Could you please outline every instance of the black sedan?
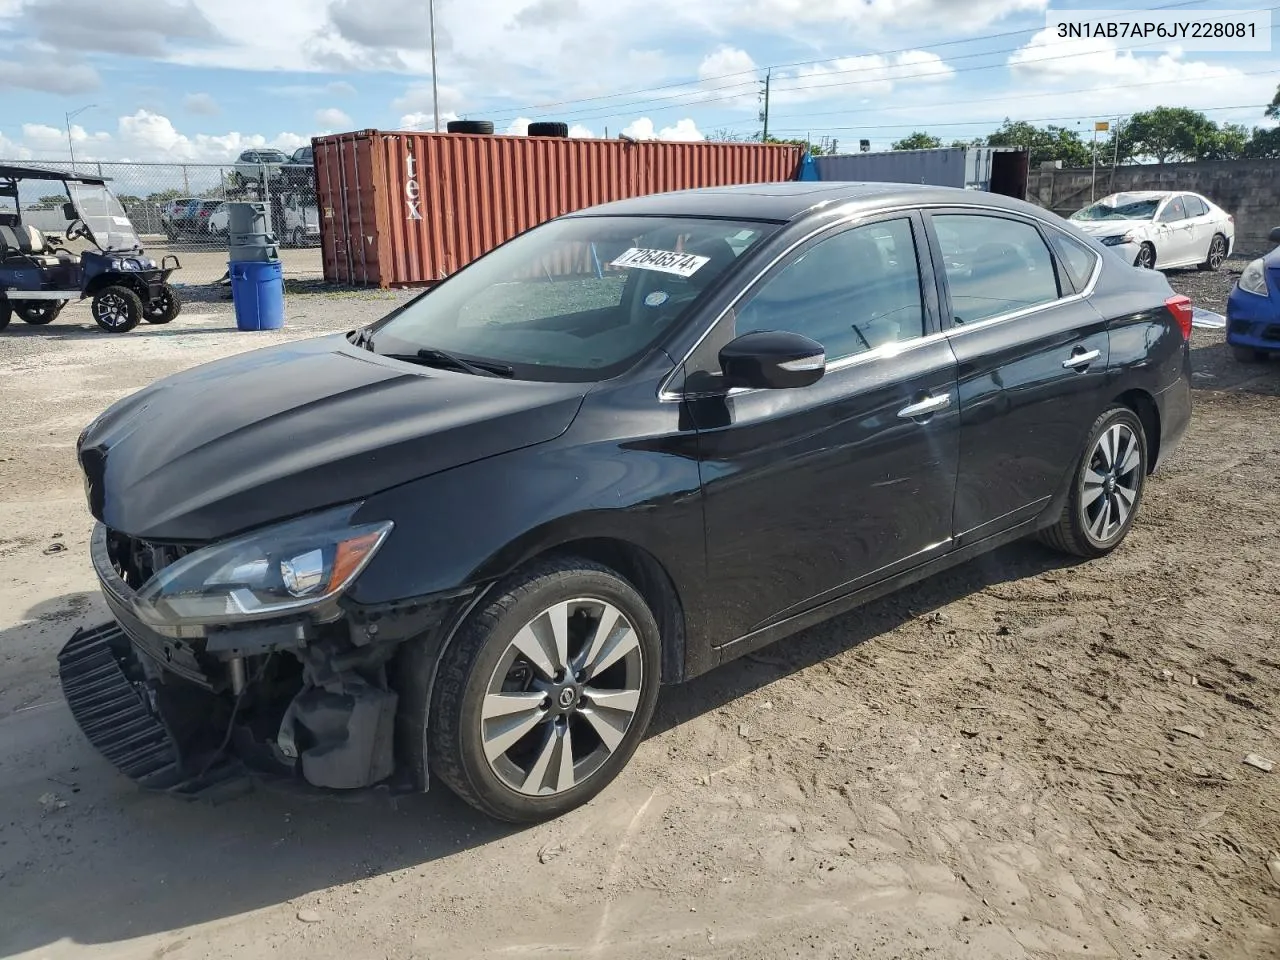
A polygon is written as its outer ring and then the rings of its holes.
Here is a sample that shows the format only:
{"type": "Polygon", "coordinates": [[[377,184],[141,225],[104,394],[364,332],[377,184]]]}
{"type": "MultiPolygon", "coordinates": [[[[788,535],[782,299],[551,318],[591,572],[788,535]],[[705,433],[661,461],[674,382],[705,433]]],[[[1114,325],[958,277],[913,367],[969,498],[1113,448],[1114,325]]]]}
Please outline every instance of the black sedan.
{"type": "Polygon", "coordinates": [[[1031,534],[1074,556],[1101,557],[1122,543],[1141,504],[1146,477],[1172,454],[1190,423],[1190,306],[1158,272],[1137,270],[1066,222],[1030,204],[983,193],[892,184],[789,183],[691,191],[617,202],[561,217],[513,239],[367,328],[237,355],[162,380],[111,407],[86,429],[77,447],[96,528],[91,555],[115,621],[75,635],[59,657],[64,692],[86,735],[123,770],[149,787],[194,794],[242,775],[281,774],[324,788],[426,790],[430,772],[488,815],[519,822],[552,817],[589,800],[616,776],[642,740],[662,684],[678,683],[910,582],[1031,534]]]}

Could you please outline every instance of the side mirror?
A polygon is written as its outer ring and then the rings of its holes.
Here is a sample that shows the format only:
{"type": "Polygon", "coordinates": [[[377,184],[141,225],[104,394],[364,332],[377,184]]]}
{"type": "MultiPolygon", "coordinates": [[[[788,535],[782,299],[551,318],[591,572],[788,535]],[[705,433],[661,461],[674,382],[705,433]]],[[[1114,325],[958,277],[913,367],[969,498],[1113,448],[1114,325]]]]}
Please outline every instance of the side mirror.
{"type": "Polygon", "coordinates": [[[821,344],[805,336],[785,331],[758,331],[739,336],[724,346],[718,353],[726,387],[784,389],[808,386],[820,379],[825,371],[825,350],[821,344]]]}
{"type": "Polygon", "coordinates": [[[1276,227],[1271,232],[1269,236],[1270,243],[1280,244],[1280,227],[1276,227]]]}
{"type": "Polygon", "coordinates": [[[79,217],[74,203],[67,201],[62,206],[63,218],[69,222],[76,221],[79,217]]]}

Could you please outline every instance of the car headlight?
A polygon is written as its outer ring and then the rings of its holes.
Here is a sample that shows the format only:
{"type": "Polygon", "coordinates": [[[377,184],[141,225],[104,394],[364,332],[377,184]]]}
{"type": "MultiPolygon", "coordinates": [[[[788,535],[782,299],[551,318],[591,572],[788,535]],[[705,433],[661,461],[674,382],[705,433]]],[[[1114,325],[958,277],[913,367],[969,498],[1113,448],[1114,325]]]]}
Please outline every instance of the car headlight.
{"type": "Polygon", "coordinates": [[[1246,292],[1264,297],[1269,296],[1265,277],[1264,260],[1260,258],[1250,262],[1243,272],[1238,282],[1240,289],[1246,292]]]}
{"type": "Polygon", "coordinates": [[[185,624],[223,624],[260,619],[318,608],[345,591],[373,557],[394,526],[391,521],[351,525],[358,503],[303,517],[202,548],[165,567],[142,586],[135,599],[136,613],[145,621],[158,626],[185,624]]]}
{"type": "Polygon", "coordinates": [[[1126,233],[1108,236],[1101,238],[1101,243],[1108,246],[1120,245],[1129,242],[1134,242],[1139,238],[1131,231],[1126,233]]]}

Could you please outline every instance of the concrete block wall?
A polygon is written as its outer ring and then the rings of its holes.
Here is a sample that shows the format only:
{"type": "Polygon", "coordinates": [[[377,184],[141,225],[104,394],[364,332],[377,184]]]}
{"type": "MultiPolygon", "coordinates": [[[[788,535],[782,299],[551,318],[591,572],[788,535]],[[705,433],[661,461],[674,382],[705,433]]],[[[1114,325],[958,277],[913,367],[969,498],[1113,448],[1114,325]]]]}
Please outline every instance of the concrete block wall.
{"type": "MultiPolygon", "coordinates": [[[[1235,219],[1237,255],[1243,256],[1264,254],[1275,246],[1266,239],[1271,230],[1280,226],[1280,159],[1249,161],[1211,161],[1157,165],[1132,165],[1113,168],[1100,166],[1097,173],[1096,195],[1099,199],[1111,193],[1129,190],[1184,190],[1202,194],[1232,214],[1235,219]]],[[[1028,199],[1065,217],[1090,203],[1091,168],[1055,170],[1032,169],[1029,174],[1028,199]]]]}

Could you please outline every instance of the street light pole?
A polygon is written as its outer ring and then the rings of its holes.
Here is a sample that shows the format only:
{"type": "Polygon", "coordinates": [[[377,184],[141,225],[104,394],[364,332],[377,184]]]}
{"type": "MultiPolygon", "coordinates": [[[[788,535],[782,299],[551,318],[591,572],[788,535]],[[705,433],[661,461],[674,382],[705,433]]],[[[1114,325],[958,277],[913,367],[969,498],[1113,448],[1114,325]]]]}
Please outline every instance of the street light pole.
{"type": "Polygon", "coordinates": [[[434,121],[434,132],[439,132],[440,122],[437,81],[436,50],[435,21],[434,10],[435,0],[429,0],[428,6],[429,10],[430,48],[434,121]]]}
{"type": "Polygon", "coordinates": [[[71,172],[75,174],[75,163],[74,148],[71,130],[71,120],[79,114],[96,106],[91,104],[70,112],[65,113],[66,128],[71,164],[71,172]]]}

